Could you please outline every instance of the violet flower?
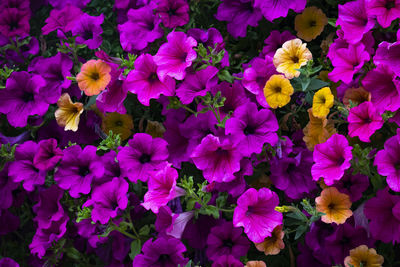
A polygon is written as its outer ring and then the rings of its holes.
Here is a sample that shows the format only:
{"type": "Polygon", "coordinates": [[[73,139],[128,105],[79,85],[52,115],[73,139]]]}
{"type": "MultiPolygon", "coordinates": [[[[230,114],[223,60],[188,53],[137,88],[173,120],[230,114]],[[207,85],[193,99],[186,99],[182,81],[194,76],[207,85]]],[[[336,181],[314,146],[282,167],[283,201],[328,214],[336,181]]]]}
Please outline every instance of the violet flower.
{"type": "Polygon", "coordinates": [[[178,26],[183,26],[189,22],[189,6],[186,0],[157,0],[157,6],[156,13],[160,16],[163,23],[165,27],[170,28],[174,28],[178,26]]]}
{"type": "Polygon", "coordinates": [[[400,74],[400,66],[399,68],[400,60],[400,42],[391,43],[385,42],[383,42],[379,44],[379,46],[376,51],[376,54],[373,59],[374,60],[374,64],[378,66],[383,65],[387,65],[398,77],[400,74]]]}
{"type": "Polygon", "coordinates": [[[390,26],[393,20],[400,18],[400,2],[395,0],[365,0],[365,2],[367,13],[369,17],[376,17],[377,20],[380,25],[384,28],[386,28],[390,26]]]}
{"type": "Polygon", "coordinates": [[[20,10],[16,8],[6,8],[1,10],[0,15],[0,34],[8,38],[21,37],[25,37],[29,35],[30,26],[29,22],[30,16],[30,10],[20,10]]]}
{"type": "Polygon", "coordinates": [[[51,32],[57,30],[61,30],[64,34],[70,31],[74,28],[78,18],[82,15],[81,9],[67,3],[61,10],[55,9],[51,9],[49,17],[45,21],[46,25],[42,27],[42,31],[43,35],[47,35],[51,32]]]}
{"type": "Polygon", "coordinates": [[[13,193],[12,195],[13,190],[17,189],[19,185],[20,184],[13,181],[11,176],[8,175],[8,172],[10,163],[6,163],[2,170],[0,172],[0,210],[4,210],[10,208],[13,202],[13,193]]]}
{"type": "Polygon", "coordinates": [[[101,34],[104,32],[101,26],[104,20],[104,14],[97,16],[91,16],[85,13],[80,16],[75,25],[72,31],[73,36],[76,36],[76,42],[79,44],[86,44],[89,49],[95,49],[101,46],[102,40],[101,34]]]}

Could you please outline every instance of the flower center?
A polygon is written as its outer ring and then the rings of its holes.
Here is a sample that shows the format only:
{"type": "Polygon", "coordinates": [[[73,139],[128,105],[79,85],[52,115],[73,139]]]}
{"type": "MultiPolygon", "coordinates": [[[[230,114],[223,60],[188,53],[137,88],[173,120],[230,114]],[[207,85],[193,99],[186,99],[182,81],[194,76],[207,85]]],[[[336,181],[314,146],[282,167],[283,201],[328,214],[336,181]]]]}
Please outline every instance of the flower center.
{"type": "Polygon", "coordinates": [[[279,87],[275,87],[274,90],[275,93],[281,93],[282,92],[282,88],[278,86],[279,87]]]}
{"type": "Polygon", "coordinates": [[[292,56],[291,59],[293,62],[294,63],[299,63],[299,58],[296,54],[295,56],[292,56]]]}
{"type": "Polygon", "coordinates": [[[344,163],[345,159],[342,157],[338,159],[337,163],[338,165],[342,165],[344,163]]]}
{"type": "Polygon", "coordinates": [[[176,9],[172,9],[172,8],[168,10],[168,14],[169,16],[173,16],[176,15],[176,9]]]}
{"type": "Polygon", "coordinates": [[[80,166],[79,169],[79,175],[83,177],[90,173],[88,166],[80,166]]]}
{"type": "Polygon", "coordinates": [[[118,127],[122,127],[123,126],[123,122],[119,120],[115,122],[115,125],[118,127]]]}
{"type": "Polygon", "coordinates": [[[328,206],[329,211],[330,210],[334,210],[335,208],[335,204],[334,203],[330,203],[328,206]]]}
{"type": "Polygon", "coordinates": [[[93,72],[90,76],[91,79],[95,81],[97,81],[100,77],[99,73],[97,72],[93,72]]]}
{"type": "Polygon", "coordinates": [[[388,1],[387,3],[386,1],[385,7],[388,11],[389,10],[395,7],[395,2],[393,1],[388,1]]]}
{"type": "Polygon", "coordinates": [[[150,162],[151,158],[151,156],[147,154],[142,154],[140,158],[139,159],[139,160],[142,164],[150,162]]]}
{"type": "Polygon", "coordinates": [[[9,30],[12,31],[16,29],[17,29],[19,24],[18,25],[18,21],[11,21],[9,25],[9,30]]]}
{"type": "Polygon", "coordinates": [[[315,27],[317,25],[316,21],[313,20],[309,22],[309,26],[311,27],[315,27]]]}
{"type": "Polygon", "coordinates": [[[86,40],[93,39],[93,32],[91,30],[87,29],[86,29],[83,34],[83,38],[86,40]]]}
{"type": "Polygon", "coordinates": [[[234,244],[233,243],[231,239],[225,239],[227,240],[223,240],[223,245],[226,247],[232,248],[234,244]]]}
{"type": "Polygon", "coordinates": [[[34,96],[33,93],[29,92],[24,92],[22,98],[22,100],[26,103],[30,102],[34,100],[34,96]]]}
{"type": "Polygon", "coordinates": [[[152,82],[159,80],[158,79],[158,77],[156,73],[152,73],[149,77],[149,81],[152,82]]]}
{"type": "Polygon", "coordinates": [[[247,136],[255,133],[255,131],[253,127],[249,125],[248,124],[244,130],[244,134],[247,136]]]}
{"type": "Polygon", "coordinates": [[[160,263],[165,263],[169,261],[170,260],[170,256],[167,254],[161,254],[159,257],[157,262],[160,263]]]}

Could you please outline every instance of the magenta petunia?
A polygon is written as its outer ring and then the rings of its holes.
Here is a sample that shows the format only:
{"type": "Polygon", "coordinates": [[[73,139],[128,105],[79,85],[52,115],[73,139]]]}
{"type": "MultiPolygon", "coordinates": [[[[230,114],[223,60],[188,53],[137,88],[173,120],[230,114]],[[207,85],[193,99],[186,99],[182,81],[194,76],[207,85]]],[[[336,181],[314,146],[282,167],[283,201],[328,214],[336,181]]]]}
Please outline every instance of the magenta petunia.
{"type": "Polygon", "coordinates": [[[195,97],[200,96],[205,96],[209,90],[218,84],[218,78],[217,74],[219,70],[213,66],[207,66],[206,68],[198,71],[194,73],[188,73],[183,81],[177,89],[176,94],[179,98],[183,104],[189,104],[193,101],[195,97]]]}
{"type": "Polygon", "coordinates": [[[313,179],[317,181],[322,177],[324,180],[325,184],[329,186],[333,184],[335,180],[339,180],[344,174],[344,171],[351,166],[350,162],[352,158],[352,147],[350,146],[346,137],[340,134],[334,134],[325,142],[315,146],[313,154],[314,164],[312,167],[311,171],[313,179]]]}
{"type": "Polygon", "coordinates": [[[243,263],[242,262],[231,255],[224,255],[220,257],[215,261],[214,261],[211,267],[227,267],[225,266],[234,267],[242,267],[243,265],[243,263]]]}
{"type": "Polygon", "coordinates": [[[76,6],[77,7],[81,9],[85,8],[86,6],[91,0],[48,0],[49,4],[53,6],[56,9],[61,9],[68,5],[76,6]]]}
{"type": "Polygon", "coordinates": [[[400,42],[391,43],[385,42],[381,42],[378,47],[376,51],[376,54],[373,59],[375,64],[375,65],[379,66],[380,65],[387,65],[398,77],[400,74],[400,42]]]}
{"type": "Polygon", "coordinates": [[[332,62],[333,67],[334,67],[333,71],[329,73],[329,77],[332,81],[337,82],[340,80],[346,83],[350,83],[353,79],[354,74],[361,70],[365,62],[370,59],[369,52],[365,51],[365,47],[361,42],[355,45],[351,45],[347,48],[343,48],[337,49],[335,55],[330,58],[332,62]]]}
{"type": "Polygon", "coordinates": [[[128,91],[124,84],[125,79],[123,75],[123,70],[118,68],[118,65],[112,63],[108,63],[113,67],[110,73],[111,77],[111,80],[107,86],[107,88],[100,93],[96,99],[96,105],[100,111],[105,112],[117,112],[121,114],[126,114],[126,109],[124,105],[124,100],[126,99],[128,91]]]}
{"type": "Polygon", "coordinates": [[[370,220],[369,227],[372,237],[385,243],[393,242],[400,243],[400,196],[391,194],[389,193],[389,189],[387,188],[377,191],[376,196],[368,200],[365,204],[364,209],[364,213],[366,217],[370,220]]]}
{"type": "Polygon", "coordinates": [[[217,137],[211,134],[207,135],[195,149],[191,155],[191,158],[198,169],[203,171],[204,178],[210,182],[214,181],[219,182],[229,182],[235,178],[234,173],[240,170],[240,160],[242,159],[242,155],[235,144],[228,138],[222,137],[217,137]]]}
{"type": "Polygon", "coordinates": [[[281,213],[275,210],[275,208],[279,203],[279,199],[276,193],[267,188],[262,188],[257,191],[255,188],[250,188],[239,197],[237,201],[237,206],[234,211],[233,218],[233,224],[236,228],[242,226],[249,239],[254,242],[259,243],[263,242],[266,237],[270,237],[274,228],[282,223],[283,218],[281,213]]]}
{"type": "Polygon", "coordinates": [[[45,21],[46,25],[42,27],[42,31],[43,35],[47,35],[51,32],[57,30],[61,30],[64,34],[70,31],[74,28],[78,18],[82,15],[81,9],[67,3],[61,10],[55,9],[51,9],[49,17],[45,21]]]}
{"type": "Polygon", "coordinates": [[[370,142],[370,137],[374,134],[376,130],[380,129],[383,126],[384,122],[381,115],[377,111],[371,102],[367,101],[369,102],[364,102],[357,106],[350,109],[348,120],[349,123],[348,128],[350,137],[358,136],[361,141],[366,142],[370,142]]]}
{"type": "Polygon", "coordinates": [[[307,0],[298,0],[294,1],[290,0],[254,0],[254,7],[259,7],[264,17],[268,20],[272,22],[274,19],[282,17],[286,17],[288,14],[289,8],[293,10],[297,13],[302,12],[306,5],[307,0]]]}
{"type": "Polygon", "coordinates": [[[343,5],[338,5],[339,12],[338,17],[336,24],[341,26],[343,30],[344,34],[344,39],[351,44],[354,44],[358,42],[362,39],[364,34],[371,30],[375,26],[375,22],[373,17],[368,16],[365,4],[365,0],[357,0],[348,2],[343,5]]]}
{"type": "Polygon", "coordinates": [[[160,233],[164,233],[167,235],[180,239],[185,229],[186,225],[194,216],[194,211],[185,212],[179,213],[172,213],[172,212],[169,206],[163,206],[159,208],[156,220],[154,225],[156,230],[160,233]]]}
{"type": "Polygon", "coordinates": [[[11,164],[7,163],[6,163],[3,168],[0,172],[0,210],[4,210],[10,208],[13,202],[13,190],[17,189],[19,187],[19,183],[13,181],[12,177],[8,175],[9,165],[11,164]]]}
{"type": "Polygon", "coordinates": [[[0,35],[4,35],[7,38],[21,37],[25,37],[29,35],[30,27],[29,21],[30,17],[30,10],[20,10],[16,8],[5,8],[0,11],[0,35]]]}
{"type": "Polygon", "coordinates": [[[97,16],[91,16],[85,13],[80,16],[72,30],[72,34],[76,37],[76,42],[79,44],[86,44],[89,49],[95,49],[101,46],[102,40],[101,34],[104,32],[101,26],[104,20],[104,14],[97,16]]]}
{"type": "Polygon", "coordinates": [[[159,170],[163,168],[168,157],[167,142],[161,138],[155,138],[145,133],[136,133],[128,142],[128,146],[120,147],[120,150],[117,156],[121,169],[125,172],[129,180],[133,182],[137,182],[137,180],[146,181],[153,170],[154,171],[159,170]]]}
{"type": "Polygon", "coordinates": [[[189,22],[189,6],[186,0],[157,0],[157,6],[156,13],[160,16],[163,23],[165,27],[170,28],[174,28],[178,26],[183,26],[189,22]]]}
{"type": "Polygon", "coordinates": [[[245,37],[247,33],[247,26],[258,26],[258,23],[262,18],[261,12],[259,8],[254,8],[252,0],[223,0],[219,6],[215,18],[221,21],[228,21],[227,30],[232,36],[236,38],[241,37],[245,37]]]}
{"type": "Polygon", "coordinates": [[[173,31],[167,35],[168,42],[161,45],[157,53],[154,57],[154,62],[158,65],[157,73],[163,82],[167,76],[173,77],[178,80],[184,80],[186,73],[186,68],[191,66],[193,61],[197,58],[197,52],[192,48],[198,45],[195,39],[187,35],[183,32],[173,31]]]}
{"type": "Polygon", "coordinates": [[[357,174],[353,175],[352,173],[353,171],[354,170],[350,169],[349,170],[345,172],[344,176],[339,180],[334,182],[333,186],[337,188],[339,192],[346,194],[350,197],[351,202],[355,202],[362,198],[364,190],[365,192],[369,186],[369,180],[368,176],[361,174],[357,174]]]}
{"type": "Polygon", "coordinates": [[[175,185],[178,177],[178,172],[173,168],[166,164],[165,164],[164,168],[158,171],[151,174],[148,181],[148,190],[144,196],[144,201],[141,205],[147,209],[147,210],[151,209],[154,213],[158,213],[160,207],[164,206],[171,200],[177,197],[185,195],[185,190],[175,185]]]}
{"type": "Polygon", "coordinates": [[[8,174],[13,182],[23,182],[23,188],[30,192],[35,190],[35,186],[44,184],[46,176],[46,171],[38,170],[34,165],[34,158],[39,148],[39,145],[32,141],[26,141],[26,142],[16,147],[15,154],[15,161],[11,162],[8,174]]]}
{"type": "Polygon", "coordinates": [[[238,144],[237,149],[245,156],[249,156],[253,153],[261,153],[264,144],[269,143],[272,147],[278,142],[278,136],[276,133],[279,127],[278,122],[273,112],[268,109],[257,110],[257,105],[253,103],[248,103],[250,104],[240,106],[234,111],[233,116],[226,121],[225,129],[225,133],[232,135],[232,139],[238,144]]]}
{"type": "Polygon", "coordinates": [[[50,170],[54,168],[58,162],[62,159],[63,155],[63,153],[61,149],[57,147],[57,140],[53,138],[50,139],[39,141],[39,148],[36,154],[35,154],[33,162],[35,167],[39,169],[40,170],[50,170]]]}
{"type": "Polygon", "coordinates": [[[286,30],[282,32],[282,33],[276,30],[272,30],[269,35],[264,41],[265,46],[263,47],[262,54],[264,56],[268,56],[273,57],[275,54],[277,49],[279,49],[285,42],[297,38],[293,34],[286,30]]]}
{"type": "Polygon", "coordinates": [[[387,66],[381,64],[376,68],[368,72],[362,81],[362,84],[365,89],[371,93],[371,101],[374,106],[379,113],[383,113],[388,110],[393,112],[398,110],[400,107],[400,81],[397,80],[396,76],[392,70],[387,66]]]}
{"type": "Polygon", "coordinates": [[[5,267],[20,267],[20,266],[17,262],[12,259],[7,257],[2,257],[4,258],[0,259],[0,266],[5,267]]]}
{"type": "Polygon", "coordinates": [[[112,180],[94,188],[92,193],[90,199],[86,201],[83,205],[83,207],[87,207],[92,206],[91,217],[93,222],[99,222],[102,224],[107,224],[110,219],[114,218],[118,215],[118,211],[122,211],[126,209],[128,202],[128,198],[127,196],[129,185],[123,178],[115,177],[112,180]]]}
{"type": "Polygon", "coordinates": [[[398,0],[365,0],[366,8],[368,16],[372,16],[373,17],[375,16],[379,24],[384,28],[386,28],[390,26],[393,20],[400,18],[400,1],[398,0]]]}
{"type": "Polygon", "coordinates": [[[154,61],[154,57],[149,54],[142,54],[136,59],[134,64],[135,68],[128,75],[123,85],[125,89],[133,93],[137,94],[139,101],[144,105],[149,106],[150,99],[158,99],[162,93],[164,96],[173,96],[175,92],[175,80],[167,75],[161,82],[158,72],[158,68],[154,61]]]}
{"type": "Polygon", "coordinates": [[[97,147],[89,145],[83,149],[78,145],[73,145],[63,150],[64,156],[57,170],[54,175],[54,179],[57,183],[59,187],[65,190],[69,190],[69,194],[74,198],[79,198],[83,194],[90,194],[92,181],[96,178],[103,176],[104,172],[104,168],[102,163],[100,157],[96,155],[97,147]]]}
{"type": "Polygon", "coordinates": [[[384,145],[384,149],[379,151],[378,152],[375,157],[374,163],[377,167],[378,173],[383,176],[387,176],[386,181],[388,185],[393,191],[400,192],[400,167],[399,169],[400,163],[400,130],[398,130],[396,135],[386,140],[384,145]]]}

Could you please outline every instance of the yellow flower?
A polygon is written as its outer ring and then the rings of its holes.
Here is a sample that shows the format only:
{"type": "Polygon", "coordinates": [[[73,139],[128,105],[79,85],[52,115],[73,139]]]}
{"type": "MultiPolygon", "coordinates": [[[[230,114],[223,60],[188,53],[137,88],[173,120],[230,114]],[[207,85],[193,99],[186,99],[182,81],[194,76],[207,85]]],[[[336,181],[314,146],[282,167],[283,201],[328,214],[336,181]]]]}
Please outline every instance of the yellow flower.
{"type": "Polygon", "coordinates": [[[126,114],[120,114],[116,112],[112,112],[114,113],[107,113],[102,122],[102,128],[105,133],[108,134],[110,130],[115,134],[120,134],[121,140],[125,140],[131,136],[132,135],[132,131],[134,127],[133,121],[130,115],[126,114]]]}
{"type": "Polygon", "coordinates": [[[248,261],[245,266],[246,267],[266,267],[266,266],[265,262],[261,261],[248,261]]]}
{"type": "Polygon", "coordinates": [[[162,123],[161,123],[157,121],[153,121],[147,120],[147,125],[145,130],[145,134],[146,133],[152,136],[153,138],[160,137],[162,138],[164,133],[166,130],[162,123]]]}
{"type": "Polygon", "coordinates": [[[82,113],[84,109],[83,108],[83,104],[78,102],[77,103],[73,103],[68,93],[64,93],[59,99],[57,102],[58,107],[59,107],[55,112],[55,117],[58,125],[65,128],[64,129],[65,131],[70,130],[74,131],[74,132],[78,130],[79,120],[80,122],[80,116],[82,113]]]}
{"type": "Polygon", "coordinates": [[[303,13],[297,15],[295,19],[295,29],[297,32],[297,36],[302,39],[308,42],[314,39],[319,36],[328,22],[326,15],[321,10],[314,6],[304,9],[303,13]]]}
{"type": "Polygon", "coordinates": [[[345,258],[344,262],[346,267],[354,266],[355,267],[360,267],[361,263],[363,264],[363,267],[381,267],[384,262],[384,258],[381,255],[377,254],[376,250],[372,248],[369,249],[366,245],[361,245],[351,250],[350,251],[350,255],[345,258]]]}
{"type": "Polygon", "coordinates": [[[334,127],[334,123],[330,120],[326,119],[326,117],[320,118],[314,117],[312,113],[312,108],[308,109],[309,117],[310,121],[303,130],[304,135],[303,140],[306,143],[308,150],[313,151],[316,144],[324,143],[331,136],[336,133],[336,129],[334,127]]]}
{"type": "Polygon", "coordinates": [[[352,216],[352,212],[350,208],[352,204],[348,195],[340,192],[334,187],[328,187],[322,191],[320,196],[315,199],[316,205],[316,210],[326,214],[321,217],[322,222],[329,223],[343,224],[348,218],[352,216]]]}
{"type": "Polygon", "coordinates": [[[268,104],[272,108],[282,107],[290,102],[290,96],[293,94],[294,90],[289,80],[282,75],[272,75],[266,83],[264,89],[264,95],[268,104]]]}
{"type": "Polygon", "coordinates": [[[329,87],[324,87],[316,92],[314,95],[313,99],[312,112],[314,116],[319,118],[323,118],[327,116],[329,112],[331,107],[333,106],[334,98],[334,97],[329,87]]]}
{"type": "Polygon", "coordinates": [[[78,83],[79,88],[88,96],[96,95],[105,89],[109,82],[110,82],[111,78],[110,71],[111,73],[111,67],[105,62],[101,60],[90,60],[82,65],[80,73],[77,75],[76,79],[78,83]]]}
{"type": "Polygon", "coordinates": [[[353,104],[357,104],[358,105],[364,102],[370,101],[371,99],[371,94],[362,87],[355,88],[353,87],[346,90],[344,95],[343,98],[343,104],[345,104],[349,109],[350,107],[350,100],[351,100],[353,104]]]}
{"type": "Polygon", "coordinates": [[[284,233],[282,230],[282,225],[280,225],[275,227],[272,233],[272,236],[270,237],[265,238],[264,242],[260,243],[255,243],[256,248],[260,251],[264,252],[266,256],[267,255],[277,255],[283,249],[284,249],[285,245],[283,241],[284,233]]]}
{"type": "Polygon", "coordinates": [[[306,47],[307,44],[303,44],[300,39],[294,39],[285,42],[282,47],[277,50],[274,56],[273,61],[275,67],[278,72],[282,73],[289,79],[300,76],[300,72],[296,70],[307,64],[308,61],[312,59],[312,55],[310,51],[306,47]]]}

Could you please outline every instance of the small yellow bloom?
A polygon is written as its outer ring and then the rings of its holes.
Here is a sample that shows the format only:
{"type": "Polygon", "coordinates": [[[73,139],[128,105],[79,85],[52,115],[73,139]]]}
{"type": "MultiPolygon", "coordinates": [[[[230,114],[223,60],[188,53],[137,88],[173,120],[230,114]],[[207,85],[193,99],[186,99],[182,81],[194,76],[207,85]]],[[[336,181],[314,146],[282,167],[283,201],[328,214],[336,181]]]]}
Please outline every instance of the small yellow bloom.
{"type": "Polygon", "coordinates": [[[306,143],[308,150],[313,151],[316,144],[324,143],[330,137],[335,133],[336,133],[336,129],[334,127],[334,123],[326,118],[327,117],[320,118],[313,116],[311,107],[309,110],[308,108],[309,117],[310,121],[303,130],[304,135],[303,140],[306,143]]]}
{"type": "Polygon", "coordinates": [[[132,134],[132,129],[133,131],[134,127],[133,121],[130,115],[126,114],[120,114],[116,112],[112,112],[114,113],[107,113],[102,122],[102,128],[105,133],[108,134],[110,130],[115,134],[120,134],[121,140],[125,140],[129,138],[132,134]]]}
{"type": "Polygon", "coordinates": [[[363,264],[363,267],[381,267],[384,262],[384,258],[381,255],[377,254],[376,250],[372,248],[369,249],[366,245],[361,245],[351,250],[350,251],[350,255],[345,258],[344,262],[346,267],[354,266],[355,267],[360,267],[361,263],[363,264]]]}
{"type": "Polygon", "coordinates": [[[348,218],[352,216],[352,212],[350,208],[352,204],[348,195],[340,192],[334,187],[328,187],[322,191],[320,196],[315,199],[316,205],[316,210],[326,214],[321,217],[322,222],[329,223],[343,224],[348,218]]]}
{"type": "Polygon", "coordinates": [[[295,29],[297,32],[297,36],[302,39],[308,42],[314,39],[319,36],[328,22],[326,15],[321,10],[314,6],[310,7],[306,7],[302,13],[297,15],[295,19],[295,29]]]}
{"type": "Polygon", "coordinates": [[[289,80],[282,75],[272,75],[266,83],[264,89],[264,95],[268,104],[272,108],[282,107],[290,102],[290,96],[293,94],[294,90],[289,80]]]}
{"type": "Polygon", "coordinates": [[[266,266],[265,262],[261,261],[248,261],[245,266],[246,267],[266,267],[266,266]]]}
{"type": "Polygon", "coordinates": [[[166,130],[162,123],[161,123],[157,121],[153,121],[147,120],[147,125],[145,130],[145,134],[146,133],[150,135],[154,138],[158,137],[162,138],[164,133],[166,130]]]}
{"type": "Polygon", "coordinates": [[[105,89],[109,82],[110,82],[111,78],[110,71],[111,73],[111,67],[105,62],[101,60],[90,60],[82,65],[80,73],[77,75],[76,79],[78,83],[79,88],[88,96],[96,95],[105,89]]]}
{"type": "Polygon", "coordinates": [[[68,93],[64,93],[57,102],[58,108],[55,112],[55,117],[58,125],[64,128],[65,131],[70,130],[74,131],[74,132],[78,130],[79,120],[80,122],[80,116],[83,112],[83,104],[78,102],[74,103],[72,102],[70,97],[68,93]]]}
{"type": "Polygon", "coordinates": [[[264,252],[266,256],[267,255],[277,255],[283,249],[284,249],[285,245],[283,241],[284,233],[282,230],[282,225],[280,225],[275,227],[272,233],[272,236],[270,237],[265,238],[264,242],[260,243],[255,243],[256,248],[260,251],[264,252]]]}
{"type": "Polygon", "coordinates": [[[333,105],[334,101],[334,97],[329,87],[324,87],[316,92],[314,95],[313,99],[312,112],[314,116],[319,118],[323,118],[327,116],[330,110],[330,109],[333,105]]]}
{"type": "Polygon", "coordinates": [[[370,101],[371,99],[371,94],[362,87],[355,88],[353,87],[346,90],[344,95],[343,98],[343,104],[347,105],[345,106],[349,108],[350,108],[350,99],[353,104],[357,104],[358,105],[364,102],[370,101]]]}
{"type": "Polygon", "coordinates": [[[308,61],[312,59],[312,55],[310,51],[306,47],[306,43],[303,44],[300,39],[294,39],[285,42],[276,52],[273,59],[274,66],[275,66],[277,71],[284,74],[286,78],[291,79],[300,75],[300,72],[296,70],[307,64],[308,61]]]}

